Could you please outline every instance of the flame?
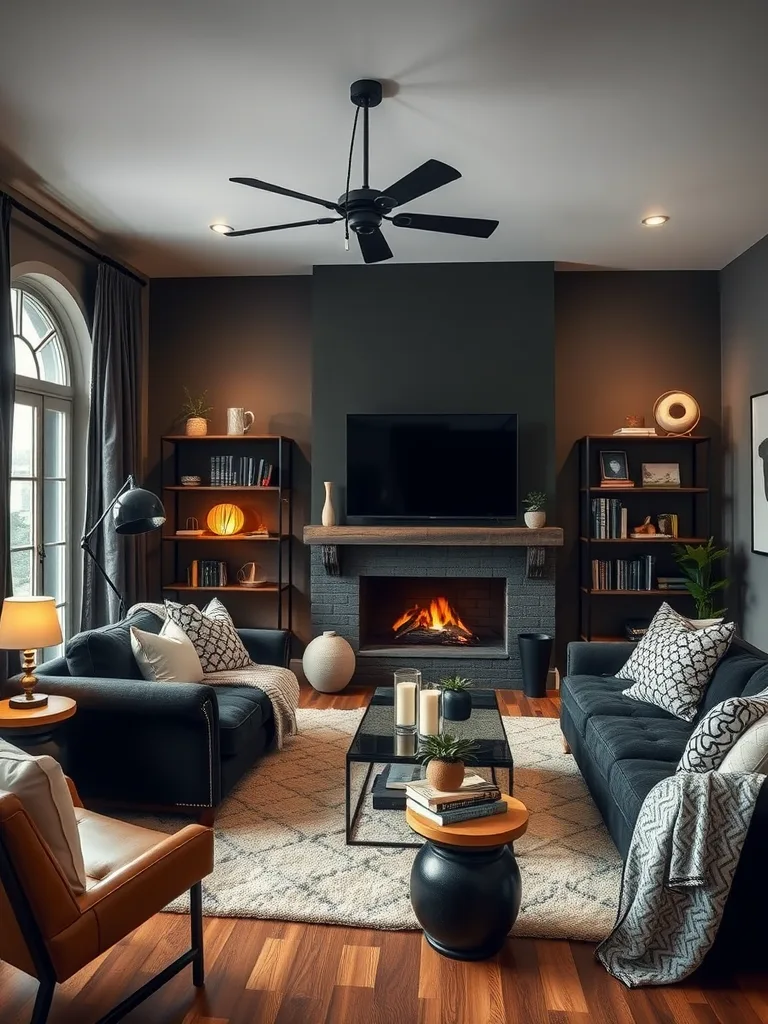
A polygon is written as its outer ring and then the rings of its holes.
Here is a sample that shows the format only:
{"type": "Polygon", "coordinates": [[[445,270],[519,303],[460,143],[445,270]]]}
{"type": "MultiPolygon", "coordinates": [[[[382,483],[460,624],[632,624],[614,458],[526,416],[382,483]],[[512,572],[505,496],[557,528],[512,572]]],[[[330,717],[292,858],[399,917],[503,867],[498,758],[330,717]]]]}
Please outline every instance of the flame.
{"type": "Polygon", "coordinates": [[[432,630],[439,631],[443,630],[448,626],[454,626],[471,636],[471,632],[458,615],[443,595],[431,600],[428,608],[423,608],[418,605],[415,605],[402,614],[394,623],[392,627],[393,631],[397,631],[404,625],[409,624],[411,628],[423,627],[432,630]]]}

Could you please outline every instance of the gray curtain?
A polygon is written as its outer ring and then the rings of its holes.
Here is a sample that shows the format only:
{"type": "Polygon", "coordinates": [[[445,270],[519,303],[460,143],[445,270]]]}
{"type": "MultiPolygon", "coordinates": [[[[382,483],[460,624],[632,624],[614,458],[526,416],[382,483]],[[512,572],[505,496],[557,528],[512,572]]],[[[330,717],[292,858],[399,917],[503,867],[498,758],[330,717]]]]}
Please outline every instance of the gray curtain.
{"type": "MultiPolygon", "coordinates": [[[[10,290],[11,286],[10,229],[12,202],[6,194],[0,192],[0,511],[0,595],[0,608],[4,597],[12,593],[10,555],[10,491],[12,431],[15,385],[15,361],[10,290]]],[[[9,662],[8,652],[0,650],[0,687],[8,677],[9,662]]]]}
{"type": "MultiPolygon", "coordinates": [[[[100,263],[98,270],[94,315],[89,424],[87,448],[86,533],[97,520],[123,484],[128,474],[139,474],[140,465],[141,286],[116,269],[100,263]]],[[[93,550],[129,606],[147,593],[143,538],[116,535],[110,514],[91,540],[93,550]]],[[[81,629],[93,628],[117,620],[119,603],[89,558],[84,556],[81,629]]]]}

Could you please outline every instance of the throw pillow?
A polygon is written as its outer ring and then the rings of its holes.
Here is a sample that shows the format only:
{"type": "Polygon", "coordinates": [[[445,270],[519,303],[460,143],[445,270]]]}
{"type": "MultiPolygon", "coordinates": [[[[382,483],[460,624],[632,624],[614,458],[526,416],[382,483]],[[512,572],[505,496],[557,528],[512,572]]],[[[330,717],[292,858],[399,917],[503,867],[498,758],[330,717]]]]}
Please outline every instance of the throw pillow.
{"type": "Polygon", "coordinates": [[[677,772],[705,772],[722,769],[726,756],[735,749],[747,729],[764,718],[768,713],[768,697],[736,697],[725,700],[711,709],[698,724],[690,736],[677,768],[677,772]]]}
{"type": "Polygon", "coordinates": [[[17,796],[62,870],[72,890],[80,896],[86,890],[86,876],[83,856],[73,802],[61,766],[49,755],[33,756],[0,739],[0,789],[13,793],[17,796]]]}
{"type": "Polygon", "coordinates": [[[202,612],[194,605],[183,605],[167,600],[166,607],[168,617],[179,625],[192,642],[198,655],[204,673],[223,671],[245,667],[250,664],[250,657],[241,640],[228,614],[226,618],[214,618],[202,612]]]}
{"type": "Polygon", "coordinates": [[[168,617],[165,621],[159,634],[148,633],[131,626],[131,639],[132,649],[143,678],[151,681],[174,682],[201,682],[203,678],[203,671],[200,660],[194,645],[177,623],[168,617]]]}
{"type": "Polygon", "coordinates": [[[755,722],[744,731],[727,753],[720,766],[720,772],[754,772],[762,774],[768,774],[768,714],[755,722]]]}
{"type": "Polygon", "coordinates": [[[693,721],[705,690],[718,664],[730,645],[735,629],[735,623],[719,623],[699,629],[664,602],[654,617],[645,635],[616,677],[630,681],[634,684],[622,692],[630,698],[655,705],[686,721],[693,721]]]}

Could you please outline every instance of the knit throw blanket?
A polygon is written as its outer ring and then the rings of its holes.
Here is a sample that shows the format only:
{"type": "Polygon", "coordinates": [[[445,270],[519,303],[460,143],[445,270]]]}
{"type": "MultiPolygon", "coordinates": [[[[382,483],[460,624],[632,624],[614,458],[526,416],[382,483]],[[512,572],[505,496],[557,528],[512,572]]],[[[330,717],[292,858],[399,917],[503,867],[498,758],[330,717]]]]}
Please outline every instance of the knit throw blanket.
{"type": "MultiPolygon", "coordinates": [[[[252,662],[249,666],[237,669],[204,674],[203,683],[214,686],[241,686],[255,688],[263,691],[271,702],[275,727],[275,743],[278,749],[282,749],[286,737],[294,736],[299,732],[296,716],[300,692],[298,680],[291,670],[278,666],[257,664],[252,662]]],[[[126,617],[130,617],[135,611],[144,610],[154,614],[162,619],[166,619],[166,610],[164,604],[154,603],[137,603],[129,609],[126,617]]]]}
{"type": "Polygon", "coordinates": [[[710,773],[679,772],[659,782],[647,795],[637,820],[623,875],[618,918],[611,935],[596,949],[596,956],[610,973],[629,987],[672,984],[691,974],[700,964],[715,939],[764,776],[753,773],[710,773]]]}

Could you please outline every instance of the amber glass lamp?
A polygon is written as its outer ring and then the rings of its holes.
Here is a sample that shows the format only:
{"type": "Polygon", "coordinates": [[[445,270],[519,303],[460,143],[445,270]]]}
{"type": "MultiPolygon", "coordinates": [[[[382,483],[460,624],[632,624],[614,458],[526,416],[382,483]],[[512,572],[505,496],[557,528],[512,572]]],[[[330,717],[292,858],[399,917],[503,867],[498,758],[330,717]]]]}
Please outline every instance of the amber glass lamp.
{"type": "Polygon", "coordinates": [[[222,503],[213,507],[207,515],[207,525],[214,534],[221,536],[230,536],[236,534],[242,530],[245,519],[242,509],[232,503],[222,503]]]}
{"type": "Polygon", "coordinates": [[[17,709],[34,709],[44,707],[48,704],[48,695],[33,692],[37,681],[33,671],[36,664],[36,649],[54,646],[62,642],[62,634],[54,598],[46,596],[31,596],[27,597],[9,597],[4,600],[0,614],[0,649],[21,650],[23,675],[21,681],[24,694],[10,699],[10,707],[17,709]]]}

